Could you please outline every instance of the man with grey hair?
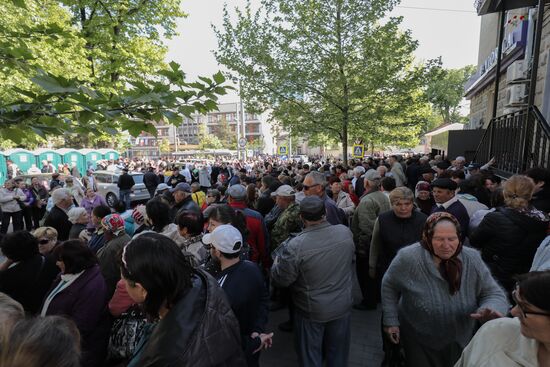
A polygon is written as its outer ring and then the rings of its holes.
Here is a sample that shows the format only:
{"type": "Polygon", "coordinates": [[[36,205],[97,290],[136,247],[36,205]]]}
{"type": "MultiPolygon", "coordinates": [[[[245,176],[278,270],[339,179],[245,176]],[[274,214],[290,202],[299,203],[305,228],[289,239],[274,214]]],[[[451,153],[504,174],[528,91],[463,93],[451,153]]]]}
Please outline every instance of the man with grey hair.
{"type": "Polygon", "coordinates": [[[69,190],[65,188],[56,189],[52,194],[52,201],[54,205],[53,207],[45,219],[44,226],[54,227],[58,233],[58,241],[64,241],[68,239],[72,224],[68,218],[68,212],[73,205],[73,198],[69,190]]]}
{"type": "Polygon", "coordinates": [[[351,181],[352,186],[355,193],[358,198],[359,198],[363,195],[364,191],[364,187],[363,183],[362,176],[365,172],[365,168],[362,166],[356,166],[353,170],[353,178],[351,181]]]}
{"type": "Polygon", "coordinates": [[[336,203],[327,196],[325,188],[326,186],[326,179],[323,173],[316,171],[312,171],[306,175],[303,184],[303,190],[306,197],[311,196],[316,196],[324,201],[326,210],[326,219],[329,223],[334,225],[339,224],[347,224],[347,217],[343,210],[337,207],[336,203]]]}

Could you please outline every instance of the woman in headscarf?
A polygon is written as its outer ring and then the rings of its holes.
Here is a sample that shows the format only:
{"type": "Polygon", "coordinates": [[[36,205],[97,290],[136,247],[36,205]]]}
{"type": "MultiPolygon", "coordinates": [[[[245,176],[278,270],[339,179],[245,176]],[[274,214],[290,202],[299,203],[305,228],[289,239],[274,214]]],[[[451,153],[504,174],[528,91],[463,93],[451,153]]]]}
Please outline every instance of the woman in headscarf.
{"type": "Polygon", "coordinates": [[[415,191],[415,203],[418,209],[427,215],[431,215],[432,207],[436,204],[431,194],[430,188],[430,184],[425,181],[420,181],[416,184],[415,191]]]}
{"type": "Polygon", "coordinates": [[[394,344],[402,342],[408,366],[439,367],[453,366],[460,356],[463,349],[473,336],[477,320],[484,322],[504,315],[509,309],[507,298],[492,276],[476,250],[462,246],[459,223],[455,217],[448,213],[439,212],[431,215],[425,223],[421,241],[400,250],[384,276],[382,286],[383,325],[386,336],[394,344]]]}

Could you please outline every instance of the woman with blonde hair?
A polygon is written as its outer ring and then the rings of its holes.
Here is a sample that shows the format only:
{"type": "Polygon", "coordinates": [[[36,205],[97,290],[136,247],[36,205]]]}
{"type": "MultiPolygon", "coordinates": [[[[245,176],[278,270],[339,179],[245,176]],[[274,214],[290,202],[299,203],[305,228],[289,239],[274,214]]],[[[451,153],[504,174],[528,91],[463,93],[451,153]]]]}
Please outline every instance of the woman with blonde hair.
{"type": "Polygon", "coordinates": [[[40,227],[35,230],[32,234],[38,239],[39,247],[39,251],[41,255],[46,256],[51,255],[55,247],[59,244],[58,239],[58,233],[56,229],[52,227],[44,226],[45,227],[40,227]]]}
{"type": "Polygon", "coordinates": [[[503,184],[504,206],[498,208],[493,212],[487,214],[476,229],[470,235],[470,243],[481,250],[482,257],[489,267],[493,275],[506,290],[510,296],[515,284],[514,276],[528,272],[537,249],[545,236],[550,220],[547,214],[533,207],[530,203],[535,187],[534,183],[529,177],[522,175],[514,175],[503,184]]]}

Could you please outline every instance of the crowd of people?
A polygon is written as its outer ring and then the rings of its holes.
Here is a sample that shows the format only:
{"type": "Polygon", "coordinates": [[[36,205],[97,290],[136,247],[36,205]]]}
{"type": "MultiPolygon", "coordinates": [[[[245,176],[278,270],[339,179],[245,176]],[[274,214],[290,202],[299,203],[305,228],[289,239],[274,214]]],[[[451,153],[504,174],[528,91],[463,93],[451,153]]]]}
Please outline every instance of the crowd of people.
{"type": "Polygon", "coordinates": [[[538,167],[504,179],[493,173],[492,162],[467,165],[463,156],[448,160],[432,155],[403,157],[393,156],[357,160],[315,159],[308,163],[267,156],[249,160],[188,161],[127,159],[105,162],[105,169],[121,171],[119,201],[110,208],[98,193],[93,170],[88,170],[82,180],[85,192],[73,185],[74,175],[59,183],[55,174],[47,187],[34,178],[29,186],[23,180],[9,179],[0,191],[2,219],[0,248],[5,259],[0,266],[0,366],[260,366],[260,355],[287,332],[293,332],[299,366],[348,366],[351,338],[352,308],[362,312],[380,308],[382,329],[385,366],[550,366],[550,256],[550,170],[538,167]],[[135,183],[127,180],[127,171],[141,172],[151,199],[132,208],[129,196],[135,183]],[[268,328],[269,311],[288,307],[288,321],[278,325],[277,335],[268,328]],[[354,282],[359,284],[361,299],[354,300],[354,282]]]}

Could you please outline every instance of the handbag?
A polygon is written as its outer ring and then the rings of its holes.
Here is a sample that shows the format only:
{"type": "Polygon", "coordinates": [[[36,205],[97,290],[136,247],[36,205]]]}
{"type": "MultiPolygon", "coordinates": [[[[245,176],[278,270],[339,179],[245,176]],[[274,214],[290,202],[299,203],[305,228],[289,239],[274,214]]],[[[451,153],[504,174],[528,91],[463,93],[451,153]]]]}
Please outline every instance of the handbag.
{"type": "Polygon", "coordinates": [[[109,360],[127,360],[132,356],[144,332],[144,328],[148,322],[145,316],[137,304],[131,307],[113,322],[109,338],[108,349],[108,356],[109,360]]]}
{"type": "Polygon", "coordinates": [[[384,360],[381,365],[381,367],[407,367],[406,359],[403,347],[401,343],[395,344],[388,342],[385,346],[385,356],[384,360]]]}

